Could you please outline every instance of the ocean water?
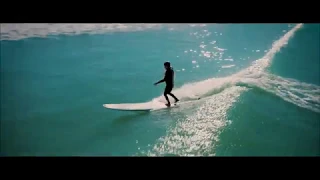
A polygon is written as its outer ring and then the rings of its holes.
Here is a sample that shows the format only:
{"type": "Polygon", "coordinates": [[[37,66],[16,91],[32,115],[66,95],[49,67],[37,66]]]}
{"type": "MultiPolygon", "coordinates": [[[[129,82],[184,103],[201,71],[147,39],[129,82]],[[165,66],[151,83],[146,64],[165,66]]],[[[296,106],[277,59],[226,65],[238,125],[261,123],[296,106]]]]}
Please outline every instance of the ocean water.
{"type": "Polygon", "coordinates": [[[315,24],[1,24],[1,156],[8,156],[320,156],[320,24],[315,24]],[[182,101],[192,101],[178,107],[149,112],[114,111],[103,107],[105,103],[134,103],[158,101],[165,102],[162,94],[165,84],[152,85],[164,76],[163,61],[170,61],[176,73],[173,93],[182,101]]]}

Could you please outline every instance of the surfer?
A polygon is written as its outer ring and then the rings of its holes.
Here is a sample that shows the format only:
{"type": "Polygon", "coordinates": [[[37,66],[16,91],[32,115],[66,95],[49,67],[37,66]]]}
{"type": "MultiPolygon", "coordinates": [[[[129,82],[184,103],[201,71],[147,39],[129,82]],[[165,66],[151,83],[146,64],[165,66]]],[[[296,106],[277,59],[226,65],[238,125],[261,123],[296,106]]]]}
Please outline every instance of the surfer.
{"type": "Polygon", "coordinates": [[[175,99],[175,103],[179,101],[179,99],[174,96],[171,92],[174,86],[174,73],[173,69],[170,64],[170,62],[166,62],[164,63],[164,67],[166,70],[165,75],[163,79],[153,84],[156,85],[165,81],[166,85],[164,92],[164,96],[168,103],[165,105],[169,107],[171,105],[167,95],[169,95],[175,99]]]}

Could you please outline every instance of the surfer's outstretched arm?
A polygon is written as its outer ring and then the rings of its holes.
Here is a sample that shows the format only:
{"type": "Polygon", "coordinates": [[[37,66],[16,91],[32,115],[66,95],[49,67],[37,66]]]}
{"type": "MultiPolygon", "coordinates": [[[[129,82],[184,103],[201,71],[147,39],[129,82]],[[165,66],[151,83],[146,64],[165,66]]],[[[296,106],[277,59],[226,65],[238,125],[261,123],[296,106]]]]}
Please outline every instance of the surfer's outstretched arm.
{"type": "Polygon", "coordinates": [[[167,72],[166,71],[164,78],[161,80],[153,84],[156,85],[160,83],[165,82],[168,78],[167,72]]]}
{"type": "Polygon", "coordinates": [[[153,84],[156,85],[165,81],[165,79],[163,79],[159,81],[155,83],[153,84]]]}

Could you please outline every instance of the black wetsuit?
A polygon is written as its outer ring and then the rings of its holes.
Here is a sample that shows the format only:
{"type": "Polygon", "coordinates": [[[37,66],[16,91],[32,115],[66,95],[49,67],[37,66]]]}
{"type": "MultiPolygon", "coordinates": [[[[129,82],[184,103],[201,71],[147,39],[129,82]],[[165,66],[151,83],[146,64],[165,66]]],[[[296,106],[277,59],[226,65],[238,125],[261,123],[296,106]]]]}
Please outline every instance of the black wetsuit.
{"type": "Polygon", "coordinates": [[[169,94],[172,90],[174,86],[174,72],[172,68],[168,69],[165,73],[164,82],[165,80],[166,86],[164,92],[165,94],[169,94]]]}
{"type": "Polygon", "coordinates": [[[171,67],[167,70],[166,70],[164,79],[161,80],[157,83],[160,83],[165,82],[166,84],[165,90],[164,91],[164,95],[169,104],[170,104],[170,103],[167,96],[168,94],[174,98],[176,102],[179,101],[178,98],[175,97],[171,92],[174,86],[174,72],[172,68],[171,67]]]}

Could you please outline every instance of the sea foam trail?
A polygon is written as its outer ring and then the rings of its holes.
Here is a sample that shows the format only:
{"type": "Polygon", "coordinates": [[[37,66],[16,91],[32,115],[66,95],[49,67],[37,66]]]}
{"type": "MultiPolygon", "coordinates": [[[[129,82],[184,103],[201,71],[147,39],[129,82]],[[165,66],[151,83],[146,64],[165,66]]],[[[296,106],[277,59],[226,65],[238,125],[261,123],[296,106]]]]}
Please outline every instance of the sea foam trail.
{"type": "MultiPolygon", "coordinates": [[[[218,139],[220,131],[228,122],[227,115],[228,110],[237,99],[241,93],[249,89],[245,87],[236,85],[245,84],[260,87],[278,95],[287,101],[298,104],[302,107],[317,110],[319,103],[319,87],[305,84],[278,77],[267,75],[264,71],[270,64],[274,56],[281,48],[285,46],[296,31],[302,27],[302,24],[298,24],[278,40],[274,42],[270,50],[264,56],[264,57],[253,62],[251,66],[239,72],[227,77],[221,78],[212,78],[199,82],[187,84],[173,91],[182,101],[199,97],[209,96],[210,98],[205,101],[195,101],[195,103],[199,103],[197,107],[185,112],[187,118],[179,119],[175,127],[169,129],[165,136],[160,138],[151,150],[145,154],[152,156],[157,155],[166,155],[170,154],[186,156],[198,156],[215,155],[214,147],[218,139]],[[290,93],[284,94],[286,88],[290,89],[292,86],[299,84],[298,91],[303,86],[304,91],[307,91],[303,100],[292,91],[290,93]],[[271,91],[270,89],[280,83],[284,89],[271,91]],[[311,103],[317,104],[311,108],[311,103]]],[[[159,96],[153,100],[166,102],[163,96],[159,96]]]]}
{"type": "MultiPolygon", "coordinates": [[[[217,78],[212,78],[199,82],[186,84],[179,88],[173,91],[182,101],[186,101],[210,96],[221,92],[235,85],[243,85],[260,88],[266,91],[274,94],[289,102],[293,103],[298,106],[317,112],[319,112],[319,86],[309,84],[290,79],[274,76],[264,72],[267,67],[269,67],[275,54],[288,43],[289,39],[293,36],[296,31],[302,27],[302,24],[298,24],[278,40],[274,42],[270,50],[261,58],[253,62],[248,68],[244,69],[239,72],[227,77],[217,78]],[[293,88],[293,86],[297,86],[300,88],[293,88]],[[304,97],[300,95],[304,93],[304,97]]],[[[163,96],[159,96],[153,100],[155,101],[166,102],[163,96]]],[[[169,96],[170,101],[174,100],[169,96]]]]}
{"type": "Polygon", "coordinates": [[[286,101],[296,105],[303,108],[316,112],[320,113],[320,87],[315,85],[304,83],[293,79],[285,78],[265,73],[265,74],[261,75],[259,79],[245,78],[239,80],[238,85],[244,85],[248,87],[254,87],[259,88],[265,91],[275,95],[281,98],[286,101]]]}

